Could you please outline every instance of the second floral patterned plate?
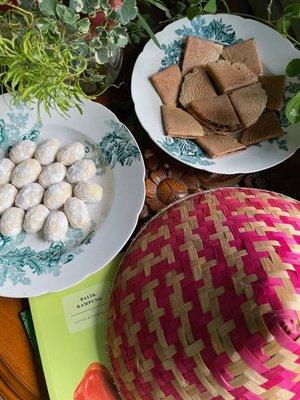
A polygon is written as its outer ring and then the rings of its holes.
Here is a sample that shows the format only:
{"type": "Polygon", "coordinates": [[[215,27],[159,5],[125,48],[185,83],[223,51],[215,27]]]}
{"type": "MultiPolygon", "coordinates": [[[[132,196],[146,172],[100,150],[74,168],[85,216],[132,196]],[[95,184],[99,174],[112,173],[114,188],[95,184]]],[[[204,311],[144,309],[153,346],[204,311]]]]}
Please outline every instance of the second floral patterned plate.
{"type": "MultiPolygon", "coordinates": [[[[183,52],[186,37],[191,35],[200,37],[226,45],[230,45],[249,38],[255,38],[258,49],[263,63],[265,74],[284,74],[287,63],[294,58],[299,58],[300,54],[287,39],[271,28],[256,21],[228,14],[198,16],[191,21],[185,18],[172,23],[156,35],[161,47],[157,47],[153,41],[149,41],[135,63],[132,79],[132,95],[137,115],[141,123],[152,139],[159,147],[178,160],[195,168],[223,174],[246,173],[253,172],[269,168],[280,163],[291,156],[300,146],[299,126],[290,126],[284,114],[284,109],[281,115],[281,123],[286,133],[283,137],[276,140],[267,141],[255,146],[251,146],[245,151],[217,159],[209,159],[194,141],[168,138],[164,135],[160,110],[161,102],[149,79],[151,75],[168,66],[179,63],[183,52]]],[[[289,98],[300,89],[300,78],[288,81],[286,89],[285,106],[289,98]]]]}
{"type": "Polygon", "coordinates": [[[122,248],[131,235],[136,225],[139,214],[144,202],[144,166],[140,151],[130,131],[120,123],[114,114],[105,107],[97,103],[86,101],[82,103],[82,114],[76,109],[71,110],[68,117],[64,117],[54,111],[49,115],[41,110],[41,122],[38,122],[36,107],[19,106],[11,107],[11,99],[8,95],[0,96],[0,157],[4,157],[12,145],[20,140],[27,139],[40,142],[51,137],[56,137],[64,144],[70,142],[79,141],[85,144],[86,157],[94,160],[98,171],[93,179],[103,186],[103,198],[101,202],[88,206],[92,222],[89,232],[69,228],[66,239],[62,242],[52,243],[45,242],[41,234],[30,235],[22,231],[17,237],[7,237],[0,234],[0,296],[19,297],[31,297],[54,291],[59,291],[71,286],[105,266],[122,248]]]}

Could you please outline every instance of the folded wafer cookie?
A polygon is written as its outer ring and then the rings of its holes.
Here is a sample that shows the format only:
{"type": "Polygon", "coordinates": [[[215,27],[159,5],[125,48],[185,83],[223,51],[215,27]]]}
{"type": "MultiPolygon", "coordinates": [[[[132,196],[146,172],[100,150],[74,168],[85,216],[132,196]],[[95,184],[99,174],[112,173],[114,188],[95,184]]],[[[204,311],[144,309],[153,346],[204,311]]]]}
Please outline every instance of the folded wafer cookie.
{"type": "Polygon", "coordinates": [[[185,111],[179,108],[173,107],[162,106],[162,113],[164,129],[166,135],[170,137],[186,139],[194,139],[204,134],[203,129],[199,122],[191,115],[185,111]]]}
{"type": "Polygon", "coordinates": [[[267,103],[267,96],[265,91],[262,87],[260,83],[253,84],[253,85],[239,89],[229,94],[230,101],[231,101],[236,112],[244,127],[247,128],[256,123],[264,111],[267,103]]]}
{"type": "Polygon", "coordinates": [[[241,143],[247,146],[278,137],[282,136],[284,133],[283,129],[281,126],[275,113],[270,111],[263,114],[260,118],[255,124],[244,131],[241,137],[241,143]]]}
{"type": "Polygon", "coordinates": [[[182,75],[184,76],[195,68],[197,67],[206,66],[207,64],[218,60],[223,50],[223,46],[214,42],[205,40],[201,38],[193,36],[188,36],[184,52],[184,56],[182,66],[182,75]]]}
{"type": "Polygon", "coordinates": [[[207,70],[210,77],[220,93],[226,93],[249,85],[254,83],[258,81],[257,75],[244,64],[240,63],[233,63],[229,61],[225,60],[220,60],[218,61],[207,65],[207,70]]]}
{"type": "Polygon", "coordinates": [[[205,127],[210,130],[215,131],[219,130],[228,131],[236,131],[240,129],[240,122],[234,109],[227,94],[215,97],[191,102],[188,111],[205,127]]]}
{"type": "Polygon", "coordinates": [[[284,97],[285,90],[286,76],[282,75],[276,76],[263,76],[259,78],[259,81],[266,92],[268,99],[266,107],[269,110],[277,111],[281,111],[282,107],[283,107],[284,97]]]}
{"type": "Polygon", "coordinates": [[[196,143],[207,153],[209,157],[214,158],[220,157],[226,155],[240,151],[246,148],[246,147],[243,143],[239,143],[234,137],[230,136],[218,135],[220,134],[212,132],[196,139],[196,143]]]}
{"type": "Polygon", "coordinates": [[[196,68],[191,72],[186,75],[182,85],[182,87],[179,100],[182,106],[186,108],[192,101],[200,100],[204,98],[216,97],[217,94],[204,69],[200,67],[201,68],[196,68]]]}
{"type": "Polygon", "coordinates": [[[164,105],[176,106],[178,99],[182,81],[182,77],[180,69],[178,65],[173,65],[151,76],[150,79],[154,86],[162,101],[164,105]]]}
{"type": "Polygon", "coordinates": [[[263,69],[254,39],[252,38],[237,44],[232,45],[224,48],[222,55],[223,58],[228,61],[235,62],[243,63],[254,72],[257,76],[263,75],[263,69]]]}

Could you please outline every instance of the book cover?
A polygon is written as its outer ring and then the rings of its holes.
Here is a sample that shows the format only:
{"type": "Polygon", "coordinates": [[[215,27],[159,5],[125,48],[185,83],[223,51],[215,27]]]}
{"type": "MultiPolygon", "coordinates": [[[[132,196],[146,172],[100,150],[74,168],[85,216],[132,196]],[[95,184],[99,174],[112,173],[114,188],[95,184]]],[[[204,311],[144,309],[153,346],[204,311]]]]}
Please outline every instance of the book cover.
{"type": "Polygon", "coordinates": [[[53,293],[30,299],[30,306],[44,372],[50,397],[51,400],[113,400],[119,398],[108,368],[108,359],[106,351],[105,338],[107,304],[114,276],[122,256],[118,256],[113,261],[100,271],[92,275],[76,286],[57,293],[53,293]]]}

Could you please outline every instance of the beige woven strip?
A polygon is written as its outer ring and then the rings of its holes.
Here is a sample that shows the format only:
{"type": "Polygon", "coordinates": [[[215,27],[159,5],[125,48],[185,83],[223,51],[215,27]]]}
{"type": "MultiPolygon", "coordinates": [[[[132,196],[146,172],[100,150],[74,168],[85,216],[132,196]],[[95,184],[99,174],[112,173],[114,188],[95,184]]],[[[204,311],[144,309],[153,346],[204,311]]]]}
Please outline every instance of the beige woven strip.
{"type": "Polygon", "coordinates": [[[209,375],[207,378],[207,379],[210,383],[210,384],[214,385],[214,386],[217,390],[218,395],[222,396],[224,400],[234,400],[234,397],[225,389],[219,385],[217,381],[216,381],[212,375],[209,375]]]}
{"type": "Polygon", "coordinates": [[[295,394],[287,390],[275,386],[270,389],[263,394],[261,395],[261,399],[264,400],[291,400],[294,395],[295,394]]]}
{"type": "Polygon", "coordinates": [[[204,344],[202,340],[198,340],[193,343],[192,344],[185,347],[184,348],[185,353],[188,357],[192,357],[197,354],[202,350],[205,348],[204,344]]]}
{"type": "MultiPolygon", "coordinates": [[[[249,380],[248,383],[245,384],[245,387],[252,392],[257,395],[261,395],[266,392],[266,389],[263,388],[259,385],[253,380],[249,380]]],[[[247,375],[245,374],[246,379],[247,379],[247,375]]]]}
{"type": "Polygon", "coordinates": [[[142,239],[140,239],[139,247],[141,247],[142,251],[146,251],[150,243],[160,238],[167,240],[170,238],[170,234],[169,229],[167,225],[163,225],[158,228],[157,233],[153,234],[150,233],[143,236],[142,239]]]}

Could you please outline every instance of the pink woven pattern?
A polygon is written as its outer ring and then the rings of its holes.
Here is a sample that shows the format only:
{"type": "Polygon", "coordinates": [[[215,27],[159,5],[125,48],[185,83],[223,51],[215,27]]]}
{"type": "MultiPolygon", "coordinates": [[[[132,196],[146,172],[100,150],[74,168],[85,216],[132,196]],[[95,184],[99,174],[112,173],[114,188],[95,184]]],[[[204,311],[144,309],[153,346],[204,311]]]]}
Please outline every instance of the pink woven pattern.
{"type": "Polygon", "coordinates": [[[107,342],[112,369],[120,391],[124,399],[182,399],[186,400],[206,399],[279,399],[284,400],[300,398],[300,327],[299,323],[300,303],[300,203],[277,194],[251,189],[219,189],[194,196],[172,207],[152,220],[140,234],[127,253],[120,267],[110,301],[107,342]]]}

